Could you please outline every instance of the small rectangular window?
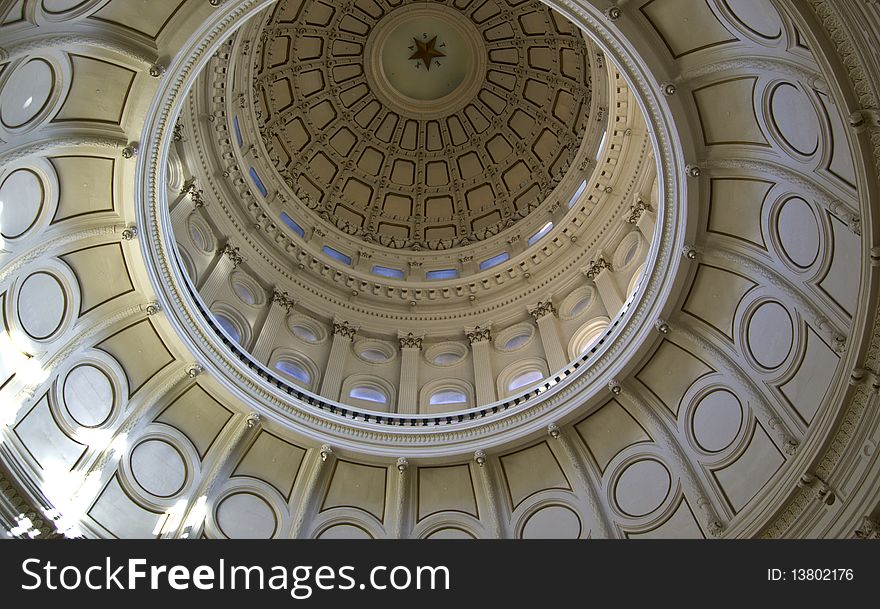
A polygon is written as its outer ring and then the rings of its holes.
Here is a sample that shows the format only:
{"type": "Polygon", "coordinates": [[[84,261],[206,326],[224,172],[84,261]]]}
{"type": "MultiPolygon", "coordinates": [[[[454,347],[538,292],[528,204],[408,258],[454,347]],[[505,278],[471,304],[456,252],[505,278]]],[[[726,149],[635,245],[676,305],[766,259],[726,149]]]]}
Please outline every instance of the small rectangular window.
{"type": "Polygon", "coordinates": [[[509,259],[509,255],[507,252],[503,252],[493,257],[480,262],[479,266],[480,270],[486,270],[501,264],[509,259]]]}
{"type": "Polygon", "coordinates": [[[458,271],[454,269],[443,269],[439,270],[433,270],[427,271],[426,275],[426,279],[430,281],[435,280],[440,280],[455,279],[459,277],[458,271]]]}
{"type": "Polygon", "coordinates": [[[607,137],[607,131],[608,130],[604,131],[600,143],[597,155],[597,161],[598,161],[604,149],[607,137]]]}
{"type": "Polygon", "coordinates": [[[243,145],[243,139],[241,131],[238,116],[234,117],[233,123],[237,144],[240,149],[243,145]]]}
{"type": "Polygon", "coordinates": [[[534,244],[548,234],[553,228],[553,222],[547,222],[540,230],[531,236],[528,240],[528,245],[530,246],[534,244]]]}
{"type": "Polygon", "coordinates": [[[386,267],[378,265],[372,266],[372,273],[376,275],[389,278],[400,279],[404,279],[404,272],[399,269],[386,267]]]}
{"type": "Polygon", "coordinates": [[[586,189],[587,185],[587,181],[583,181],[577,190],[571,198],[568,204],[568,208],[572,208],[586,189]]]}
{"type": "Polygon", "coordinates": [[[263,197],[268,197],[268,191],[266,187],[259,176],[254,168],[250,168],[249,173],[255,185],[263,197]]]}
{"type": "Polygon", "coordinates": [[[352,263],[352,258],[328,246],[323,246],[323,253],[333,259],[343,263],[350,266],[352,263]]]}
{"type": "Polygon", "coordinates": [[[304,229],[286,213],[282,212],[280,216],[282,222],[296,234],[303,239],[304,236],[304,229]]]}

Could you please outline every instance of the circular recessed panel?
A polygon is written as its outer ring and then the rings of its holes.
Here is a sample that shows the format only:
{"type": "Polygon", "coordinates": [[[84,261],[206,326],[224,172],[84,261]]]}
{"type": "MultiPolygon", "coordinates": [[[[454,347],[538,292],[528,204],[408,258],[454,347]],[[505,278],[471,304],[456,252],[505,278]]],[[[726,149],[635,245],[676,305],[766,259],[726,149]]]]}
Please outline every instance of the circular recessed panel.
{"type": "Polygon", "coordinates": [[[21,236],[33,227],[37,220],[44,204],[45,193],[42,181],[35,172],[25,169],[18,169],[9,174],[0,185],[0,234],[7,239],[14,239],[21,236]]]}
{"type": "Polygon", "coordinates": [[[697,405],[693,415],[693,429],[694,437],[699,446],[707,452],[721,452],[731,445],[739,433],[743,420],[743,414],[740,402],[736,396],[727,390],[718,390],[706,395],[697,405]]]}
{"type": "Polygon", "coordinates": [[[522,539],[576,539],[580,537],[581,529],[580,517],[569,508],[561,506],[551,506],[540,509],[530,516],[523,529],[522,534],[522,539]]]}
{"type": "Polygon", "coordinates": [[[811,156],[818,150],[820,130],[817,113],[807,96],[797,87],[788,83],[784,83],[777,86],[773,91],[770,104],[773,121],[786,144],[796,152],[805,156],[811,156]]]}
{"type": "Polygon", "coordinates": [[[262,497],[249,493],[235,493],[222,500],[216,511],[216,520],[219,527],[226,537],[232,539],[269,539],[274,535],[277,524],[275,514],[271,507],[262,497]]]}
{"type": "Polygon", "coordinates": [[[397,109],[406,115],[425,115],[440,111],[444,115],[451,114],[473,99],[485,76],[486,48],[474,23],[459,11],[442,5],[427,5],[393,11],[372,30],[366,44],[365,73],[373,89],[386,104],[397,109]]]}
{"type": "Polygon", "coordinates": [[[323,531],[318,537],[320,539],[372,539],[368,532],[363,529],[356,526],[345,524],[341,524],[332,526],[323,531]]]}
{"type": "Polygon", "coordinates": [[[474,536],[464,530],[452,527],[447,527],[435,531],[426,537],[426,539],[474,539],[474,536]]]}
{"type": "Polygon", "coordinates": [[[377,51],[380,55],[383,74],[390,85],[401,94],[414,100],[433,101],[444,97],[454,92],[464,80],[466,76],[474,71],[474,56],[470,54],[458,27],[431,18],[417,16],[397,25],[383,42],[382,48],[377,51]]]}
{"type": "Polygon", "coordinates": [[[619,477],[614,489],[615,500],[621,511],[626,514],[633,517],[642,517],[655,511],[663,504],[671,489],[671,478],[667,469],[661,462],[651,459],[646,459],[630,464],[619,477]]]}
{"type": "Polygon", "coordinates": [[[3,94],[0,98],[0,119],[5,127],[12,128],[22,127],[34,119],[44,109],[52,94],[55,78],[53,69],[47,61],[40,59],[34,59],[17,69],[3,88],[3,94]]]}
{"type": "Polygon", "coordinates": [[[48,338],[57,332],[63,322],[67,307],[67,297],[59,280],[53,275],[43,272],[38,272],[29,276],[22,285],[18,295],[18,316],[23,329],[30,337],[39,340],[48,338]]]}
{"type": "Polygon", "coordinates": [[[183,487],[186,480],[187,470],[183,457],[177,449],[167,442],[162,440],[147,440],[137,445],[133,450],[131,456],[131,470],[136,482],[149,493],[158,497],[170,497],[178,493],[183,487]]]}
{"type": "Polygon", "coordinates": [[[65,405],[71,417],[80,425],[84,427],[97,427],[105,423],[111,415],[115,400],[115,392],[111,381],[105,372],[96,366],[85,364],[73,368],[65,378],[62,391],[65,405]]]}
{"type": "Polygon", "coordinates": [[[778,14],[774,9],[771,3],[766,0],[723,0],[736,20],[744,27],[759,37],[771,40],[779,38],[782,33],[782,24],[778,14]]]}
{"type": "Polygon", "coordinates": [[[779,367],[786,359],[792,348],[794,333],[792,321],[786,309],[776,302],[767,302],[758,307],[752,315],[748,324],[748,346],[750,352],[758,364],[767,369],[774,369],[779,367]]]}
{"type": "Polygon", "coordinates": [[[793,197],[784,203],[778,214],[777,227],[780,243],[784,253],[792,263],[801,268],[810,268],[819,256],[821,233],[816,217],[808,203],[800,197],[793,197]]]}

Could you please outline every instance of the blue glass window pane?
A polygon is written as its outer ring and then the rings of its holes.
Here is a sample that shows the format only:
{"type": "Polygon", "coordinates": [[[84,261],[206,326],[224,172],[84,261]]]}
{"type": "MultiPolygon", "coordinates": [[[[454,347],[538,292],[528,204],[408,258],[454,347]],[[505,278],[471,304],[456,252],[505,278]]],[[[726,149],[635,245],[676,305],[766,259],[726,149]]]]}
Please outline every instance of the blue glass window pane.
{"type": "Polygon", "coordinates": [[[426,276],[426,280],[437,280],[454,279],[459,277],[458,271],[454,269],[444,269],[440,270],[435,270],[427,271],[426,276]]]}
{"type": "Polygon", "coordinates": [[[323,249],[324,254],[325,254],[331,258],[338,261],[350,266],[352,263],[352,259],[348,256],[328,246],[324,246],[323,249]]]}
{"type": "Polygon", "coordinates": [[[380,403],[382,404],[387,403],[388,397],[382,392],[373,388],[360,386],[362,387],[356,387],[351,390],[349,394],[350,397],[376,403],[380,403]]]}
{"type": "Polygon", "coordinates": [[[242,134],[240,128],[239,121],[238,117],[234,117],[234,121],[233,122],[236,139],[239,148],[243,147],[243,139],[242,134]]]}
{"type": "Polygon", "coordinates": [[[587,182],[583,181],[577,190],[571,198],[568,204],[568,208],[573,207],[577,201],[584,192],[587,186],[587,182]]]}
{"type": "Polygon", "coordinates": [[[376,265],[372,269],[373,274],[385,277],[397,279],[404,279],[404,274],[403,270],[376,265]]]}
{"type": "Polygon", "coordinates": [[[503,263],[509,259],[509,255],[506,251],[502,253],[481,262],[479,265],[480,270],[486,270],[493,267],[503,263]]]}
{"type": "Polygon", "coordinates": [[[297,223],[286,213],[282,212],[280,217],[283,223],[301,238],[304,237],[304,229],[297,223]]]}
{"type": "Polygon", "coordinates": [[[528,245],[530,246],[537,242],[545,236],[552,230],[553,226],[553,222],[548,222],[537,232],[531,236],[528,240],[528,245]]]}
{"type": "Polygon", "coordinates": [[[268,191],[266,187],[258,175],[254,168],[250,168],[249,173],[254,183],[259,191],[263,197],[268,197],[268,191]]]}

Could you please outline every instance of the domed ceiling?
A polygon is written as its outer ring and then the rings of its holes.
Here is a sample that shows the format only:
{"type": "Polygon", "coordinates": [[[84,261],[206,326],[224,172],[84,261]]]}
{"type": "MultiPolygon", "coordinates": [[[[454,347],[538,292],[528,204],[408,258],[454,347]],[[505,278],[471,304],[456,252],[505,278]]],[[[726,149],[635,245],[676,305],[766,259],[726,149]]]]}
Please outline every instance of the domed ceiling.
{"type": "MultiPolygon", "coordinates": [[[[259,139],[258,111],[276,155],[287,120],[252,102],[251,78],[276,44],[307,54],[307,34],[326,28],[325,46],[277,73],[290,81],[290,112],[313,121],[320,102],[351,113],[352,161],[378,139],[380,122],[356,129],[354,116],[374,98],[390,114],[425,127],[440,118],[402,114],[405,103],[427,109],[439,98],[466,118],[469,66],[479,65],[479,53],[455,57],[450,40],[467,44],[477,27],[489,71],[495,43],[485,39],[491,25],[528,31],[528,14],[543,13],[557,53],[561,26],[535,2],[478,18],[493,1],[446,0],[443,6],[466,16],[430,31],[400,32],[388,4],[274,3],[270,0],[151,0],[149,12],[132,0],[33,1],[0,4],[0,309],[0,525],[23,536],[214,538],[627,538],[868,537],[880,535],[880,312],[877,305],[880,75],[871,55],[880,21],[875,4],[854,1],[642,0],[616,3],[552,0],[598,41],[618,76],[593,81],[592,114],[608,82],[607,141],[579,200],[562,199],[549,236],[511,249],[509,263],[420,292],[468,335],[437,342],[385,302],[419,300],[418,276],[392,291],[356,278],[372,263],[333,264],[307,257],[334,243],[312,223],[286,241],[270,224],[301,211],[272,178],[259,139]],[[522,384],[564,367],[569,333],[591,351],[595,318],[609,325],[604,344],[522,396],[522,384]],[[300,391],[270,371],[309,357],[321,378],[318,394],[300,391]],[[309,69],[327,80],[347,61],[364,75],[326,83],[301,112],[297,90],[309,69]],[[377,297],[366,313],[363,294],[344,301],[350,316],[328,322],[330,282],[377,297]],[[212,313],[243,313],[241,345],[209,322],[212,313]],[[339,404],[336,395],[370,401],[384,386],[392,384],[386,411],[339,404]],[[505,287],[520,319],[501,319],[493,287],[505,287]],[[408,333],[379,339],[365,322],[375,309],[386,327],[408,333]],[[270,259],[264,235],[298,254],[293,262],[270,259]],[[408,88],[445,65],[465,66],[428,87],[408,88]],[[355,15],[371,29],[358,38],[337,28],[355,15]],[[641,288],[633,252],[644,250],[653,234],[641,288]],[[447,397],[473,384],[475,409],[447,397]],[[330,67],[343,41],[362,52],[330,67]],[[358,82],[372,94],[341,106],[358,82]],[[255,168],[272,190],[253,194],[255,168]],[[407,43],[401,54],[382,54],[395,39],[407,43]],[[493,327],[470,327],[475,315],[493,318],[493,327]],[[608,319],[627,297],[631,312],[608,319]],[[388,36],[372,56],[369,38],[388,36]],[[652,162],[658,175],[632,169],[652,162]],[[231,137],[238,117],[245,139],[231,137]],[[300,314],[321,308],[321,321],[300,314]]],[[[388,250],[389,258],[452,258],[494,248],[507,233],[452,252],[388,250]]],[[[308,138],[326,137],[325,146],[306,144],[302,177],[318,150],[340,163],[331,140],[341,131],[312,125],[308,138]]],[[[522,63],[514,103],[525,112],[531,68],[522,63]]],[[[516,57],[526,61],[548,36],[528,34],[516,57]]],[[[509,232],[547,221],[540,208],[509,232]]],[[[600,133],[607,123],[587,117],[587,131],[600,133]]]]}
{"type": "Polygon", "coordinates": [[[257,125],[276,170],[301,201],[344,232],[393,248],[442,249],[481,240],[517,222],[542,204],[583,153],[593,91],[592,46],[568,20],[539,2],[441,3],[358,0],[339,4],[312,0],[282,0],[272,12],[256,50],[255,96],[257,125]]]}

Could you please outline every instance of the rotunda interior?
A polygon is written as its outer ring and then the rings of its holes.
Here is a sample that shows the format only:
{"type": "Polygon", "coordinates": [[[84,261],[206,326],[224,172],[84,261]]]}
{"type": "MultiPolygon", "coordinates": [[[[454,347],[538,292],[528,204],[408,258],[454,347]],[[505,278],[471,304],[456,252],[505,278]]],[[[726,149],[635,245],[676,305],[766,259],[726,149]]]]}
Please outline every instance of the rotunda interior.
{"type": "Polygon", "coordinates": [[[526,0],[15,0],[0,13],[0,522],[28,537],[149,538],[876,538],[880,529],[878,266],[876,207],[880,150],[880,73],[869,51],[880,29],[877,4],[818,0],[526,0]]]}

